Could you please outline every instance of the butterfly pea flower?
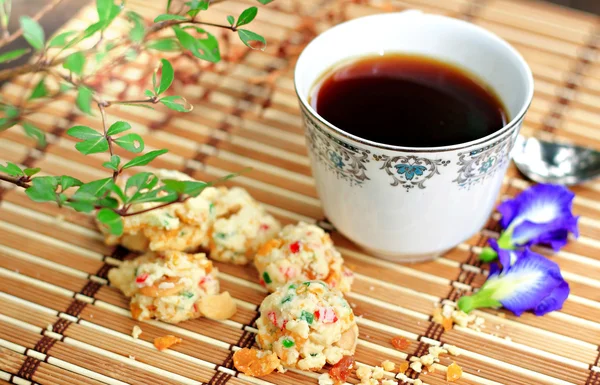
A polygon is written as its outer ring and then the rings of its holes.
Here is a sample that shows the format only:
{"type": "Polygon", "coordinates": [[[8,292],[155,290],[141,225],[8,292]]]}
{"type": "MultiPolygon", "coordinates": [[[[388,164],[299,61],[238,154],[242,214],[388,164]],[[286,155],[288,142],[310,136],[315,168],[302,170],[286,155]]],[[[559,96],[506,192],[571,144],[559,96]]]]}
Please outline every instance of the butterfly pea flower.
{"type": "Polygon", "coordinates": [[[543,315],[549,312],[561,309],[570,292],[569,284],[562,277],[559,266],[554,262],[532,251],[528,248],[514,251],[517,255],[513,264],[503,265],[502,269],[498,263],[491,264],[490,273],[487,280],[478,292],[470,296],[464,296],[458,302],[458,308],[467,313],[478,308],[493,308],[504,307],[519,317],[523,312],[530,311],[539,316],[543,315]]]}
{"type": "Polygon", "coordinates": [[[538,184],[527,189],[513,199],[505,201],[498,206],[498,210],[501,215],[500,225],[505,229],[495,245],[483,249],[479,259],[488,262],[494,260],[498,255],[498,249],[513,250],[526,246],[537,244],[546,245],[557,251],[567,243],[569,232],[578,237],[578,218],[572,214],[572,204],[575,195],[563,186],[548,184],[538,184]]]}

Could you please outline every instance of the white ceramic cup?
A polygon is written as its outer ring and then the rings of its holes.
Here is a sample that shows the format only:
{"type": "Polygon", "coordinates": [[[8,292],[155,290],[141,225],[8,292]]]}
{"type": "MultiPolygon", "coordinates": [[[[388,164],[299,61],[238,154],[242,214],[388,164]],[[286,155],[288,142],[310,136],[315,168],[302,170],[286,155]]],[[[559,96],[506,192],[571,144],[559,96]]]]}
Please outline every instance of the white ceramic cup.
{"type": "MultiPolygon", "coordinates": [[[[495,35],[477,26],[457,19],[413,11],[368,16],[343,23],[319,35],[302,52],[295,69],[295,85],[304,121],[313,174],[325,214],[338,231],[372,254],[396,261],[418,261],[438,256],[471,237],[483,227],[492,211],[509,163],[510,153],[533,95],[533,77],[527,64],[514,48],[495,35]],[[325,121],[310,105],[309,96],[317,80],[337,63],[349,58],[386,53],[407,53],[425,55],[465,68],[491,87],[504,103],[511,121],[499,131],[471,142],[442,147],[423,148],[405,147],[373,142],[353,135],[325,121]]],[[[399,121],[399,130],[411,130],[399,121]]]]}

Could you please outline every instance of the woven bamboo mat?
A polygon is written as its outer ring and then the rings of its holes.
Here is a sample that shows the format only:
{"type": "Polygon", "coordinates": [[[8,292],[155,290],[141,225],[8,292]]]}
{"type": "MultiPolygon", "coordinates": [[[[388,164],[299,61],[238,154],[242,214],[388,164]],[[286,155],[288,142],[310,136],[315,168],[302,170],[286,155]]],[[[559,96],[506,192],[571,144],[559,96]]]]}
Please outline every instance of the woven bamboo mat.
{"type": "MultiPolygon", "coordinates": [[[[494,31],[514,45],[527,59],[535,75],[536,95],[522,131],[528,135],[539,129],[568,141],[600,148],[600,62],[597,55],[600,27],[598,17],[539,3],[516,0],[410,0],[377,2],[325,0],[279,0],[261,9],[253,28],[267,38],[269,45],[265,52],[249,51],[238,44],[235,37],[219,31],[225,61],[213,66],[183,55],[172,59],[176,72],[175,93],[186,96],[196,107],[190,114],[172,114],[162,108],[152,111],[127,107],[107,110],[110,120],[127,119],[146,140],[147,148],[168,148],[171,152],[155,162],[155,166],[184,171],[206,181],[251,166],[254,171],[230,182],[247,189],[284,223],[302,220],[326,225],[310,171],[292,79],[294,62],[302,47],[318,32],[345,19],[373,13],[415,8],[465,19],[494,31]]],[[[88,216],[28,201],[22,192],[0,185],[0,328],[0,383],[26,384],[316,384],[318,374],[293,372],[254,379],[237,374],[232,365],[232,350],[252,345],[257,308],[265,294],[253,269],[219,264],[221,284],[237,299],[240,308],[234,319],[222,322],[200,319],[175,325],[153,322],[141,324],[144,332],[138,341],[129,336],[135,322],[129,316],[127,299],[106,283],[107,270],[128,254],[126,250],[106,247],[88,216]],[[185,342],[164,353],[151,346],[154,337],[170,333],[182,336],[185,342]]],[[[358,316],[360,339],[356,355],[358,362],[374,366],[387,358],[399,363],[414,354],[421,354],[433,340],[458,345],[464,353],[454,359],[466,371],[459,384],[600,384],[599,348],[600,338],[600,181],[576,187],[575,212],[581,216],[581,237],[550,258],[559,263],[573,290],[562,311],[539,318],[529,314],[517,318],[500,311],[477,312],[487,320],[481,332],[456,326],[447,332],[430,321],[435,304],[457,300],[461,293],[482,285],[486,272],[476,254],[499,229],[495,214],[482,232],[434,262],[412,265],[396,265],[368,256],[334,232],[332,237],[358,277],[348,298],[358,316]],[[405,352],[392,349],[390,339],[402,335],[413,342],[405,352]]],[[[68,173],[83,180],[106,176],[100,166],[103,155],[84,157],[77,153],[65,130],[75,124],[99,125],[98,116],[84,116],[75,109],[72,98],[66,97],[41,107],[32,119],[50,135],[48,148],[30,149],[31,141],[15,128],[0,135],[0,160],[41,167],[49,174],[68,173]]],[[[93,83],[107,95],[140,98],[158,59],[144,54],[131,64],[107,71],[93,83]]],[[[206,20],[220,22],[257,2],[250,0],[230,0],[213,7],[206,20]]],[[[5,85],[1,94],[9,100],[19,100],[32,82],[25,76],[5,85]]],[[[513,196],[529,185],[512,168],[506,177],[502,196],[513,196]]],[[[163,1],[129,0],[129,7],[148,17],[161,13],[163,1]]],[[[428,384],[445,384],[444,368],[452,361],[443,358],[438,371],[419,377],[428,384]]],[[[95,17],[93,9],[85,9],[71,24],[80,28],[95,17]]]]}

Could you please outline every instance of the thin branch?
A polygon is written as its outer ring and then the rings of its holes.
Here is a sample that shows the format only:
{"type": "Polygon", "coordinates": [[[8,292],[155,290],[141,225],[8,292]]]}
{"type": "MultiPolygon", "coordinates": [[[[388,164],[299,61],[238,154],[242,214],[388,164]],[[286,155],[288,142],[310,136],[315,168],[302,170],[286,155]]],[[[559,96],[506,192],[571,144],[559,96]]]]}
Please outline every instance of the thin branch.
{"type": "Polygon", "coordinates": [[[123,217],[132,216],[144,213],[158,209],[177,203],[181,203],[186,201],[192,197],[190,196],[184,198],[180,197],[177,199],[173,201],[164,203],[157,206],[152,207],[142,210],[134,212],[129,213],[125,212],[122,212],[118,210],[114,210],[116,213],[123,217]]]}
{"type": "Polygon", "coordinates": [[[150,103],[154,104],[158,103],[158,98],[154,96],[154,97],[146,99],[134,100],[122,100],[124,101],[118,100],[113,100],[105,101],[105,107],[112,106],[110,105],[127,104],[137,104],[150,103]]]}
{"type": "Polygon", "coordinates": [[[208,22],[194,21],[180,21],[182,22],[177,24],[183,24],[187,23],[194,24],[204,25],[222,28],[224,29],[228,29],[236,33],[237,29],[237,28],[233,26],[221,24],[212,23],[208,22]]]}
{"type": "Polygon", "coordinates": [[[15,177],[3,174],[0,174],[0,180],[13,184],[19,187],[25,188],[29,188],[31,186],[30,185],[27,181],[22,178],[24,177],[15,177]]]}
{"type": "MultiPolygon", "coordinates": [[[[40,72],[52,67],[62,64],[68,56],[65,56],[60,58],[55,58],[49,61],[41,61],[34,63],[28,63],[18,67],[2,70],[0,72],[0,82],[5,81],[20,75],[32,72],[40,72]]],[[[206,25],[230,30],[236,32],[238,28],[232,26],[192,20],[169,20],[161,22],[155,23],[146,30],[145,39],[150,35],[169,27],[182,24],[187,24],[206,25]]],[[[95,48],[91,48],[80,52],[86,55],[95,51],[95,48]]],[[[55,2],[61,1],[63,0],[55,0],[55,2]]]]}
{"type": "MultiPolygon", "coordinates": [[[[56,7],[60,3],[64,0],[54,0],[48,4],[35,14],[32,18],[33,20],[38,21],[47,13],[56,7]]],[[[6,37],[0,40],[0,48],[1,48],[12,42],[23,34],[23,29],[19,28],[18,30],[6,37]]]]}

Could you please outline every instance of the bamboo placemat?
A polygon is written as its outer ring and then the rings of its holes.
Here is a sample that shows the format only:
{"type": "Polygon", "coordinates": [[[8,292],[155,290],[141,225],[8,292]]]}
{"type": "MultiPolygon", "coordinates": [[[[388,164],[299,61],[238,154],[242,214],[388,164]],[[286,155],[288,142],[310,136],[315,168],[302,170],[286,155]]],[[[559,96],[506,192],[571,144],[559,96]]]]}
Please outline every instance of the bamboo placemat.
{"type": "MultiPolygon", "coordinates": [[[[155,166],[185,171],[196,178],[208,180],[251,166],[253,171],[228,183],[246,188],[284,223],[302,220],[327,226],[310,171],[292,79],[294,62],[301,49],[317,33],[343,20],[368,14],[415,8],[469,20],[504,37],[523,54],[535,74],[536,94],[522,131],[528,135],[540,129],[561,139],[600,148],[600,63],[597,55],[600,27],[599,17],[535,2],[515,0],[413,0],[373,2],[345,0],[278,0],[261,10],[252,27],[268,39],[266,52],[249,51],[228,34],[218,30],[225,59],[215,66],[184,55],[171,58],[176,70],[175,93],[185,96],[196,107],[190,114],[174,114],[159,107],[156,111],[126,107],[108,110],[109,120],[126,119],[144,136],[148,149],[168,148],[171,152],[155,162],[155,166]]],[[[232,365],[232,351],[253,344],[257,307],[266,294],[253,269],[219,264],[222,288],[231,292],[240,307],[234,319],[222,322],[200,319],[174,325],[156,322],[141,323],[144,333],[138,341],[129,337],[135,322],[129,317],[128,302],[117,290],[107,286],[106,271],[129,253],[125,249],[105,247],[89,216],[28,201],[22,192],[0,184],[0,383],[20,384],[316,384],[318,374],[293,372],[256,379],[237,374],[232,365]],[[185,342],[163,353],[151,346],[154,337],[171,333],[182,336],[185,342]]],[[[478,262],[478,251],[499,230],[495,214],[482,232],[436,261],[413,265],[397,265],[370,257],[333,231],[333,239],[358,277],[348,298],[358,316],[360,339],[355,359],[372,367],[387,359],[398,362],[425,351],[429,343],[450,343],[464,350],[455,360],[466,372],[458,384],[600,384],[600,181],[577,187],[574,210],[580,217],[581,237],[550,258],[560,265],[573,290],[562,311],[539,318],[529,314],[517,318],[503,311],[476,312],[487,320],[481,332],[456,326],[448,332],[430,320],[435,304],[455,301],[466,291],[481,286],[487,269],[478,262]],[[389,340],[401,335],[413,342],[406,351],[394,350],[389,340]]],[[[15,128],[0,135],[0,160],[41,167],[49,174],[68,173],[83,180],[105,176],[100,155],[84,157],[77,153],[65,130],[77,123],[99,126],[98,115],[87,117],[77,111],[70,96],[44,106],[31,118],[49,134],[49,145],[43,149],[30,149],[31,141],[15,128]]],[[[110,96],[140,97],[159,59],[143,54],[135,62],[107,71],[93,84],[110,96]]],[[[220,22],[257,2],[250,0],[229,0],[212,7],[205,20],[220,22]]],[[[13,102],[29,91],[30,79],[23,77],[3,86],[2,95],[13,102]]],[[[513,196],[529,185],[512,168],[505,179],[501,197],[513,196]]],[[[149,18],[162,12],[162,1],[130,0],[128,6],[149,18]]],[[[443,369],[452,361],[443,358],[439,369],[420,378],[431,385],[446,383],[443,369]]],[[[71,24],[80,28],[94,19],[95,11],[87,7],[71,24]]]]}

